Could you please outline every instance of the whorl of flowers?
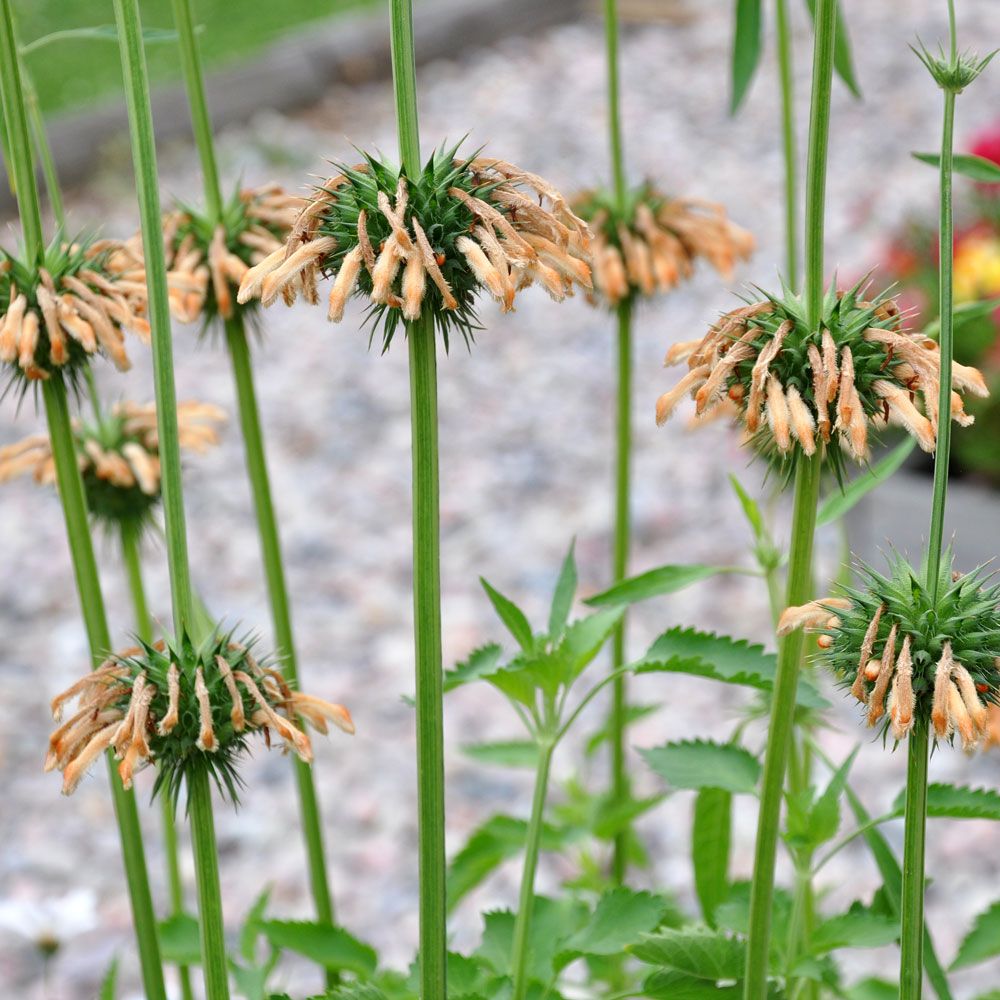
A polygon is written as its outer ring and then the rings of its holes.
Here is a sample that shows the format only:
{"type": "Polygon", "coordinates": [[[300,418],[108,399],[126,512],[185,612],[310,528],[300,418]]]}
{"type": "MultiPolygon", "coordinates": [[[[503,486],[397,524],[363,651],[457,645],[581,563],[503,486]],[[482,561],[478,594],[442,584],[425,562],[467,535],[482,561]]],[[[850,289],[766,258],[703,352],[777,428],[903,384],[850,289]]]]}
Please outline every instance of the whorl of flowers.
{"type": "MultiPolygon", "coordinates": [[[[933,452],[937,436],[940,365],[938,344],[922,335],[906,332],[897,302],[885,294],[865,301],[863,282],[846,291],[830,290],[825,297],[819,329],[810,329],[802,299],[786,290],[782,298],[767,296],[725,314],[702,339],[675,344],[666,355],[667,366],[686,360],[690,371],[657,402],[657,423],[664,423],[684,396],[691,393],[699,416],[722,406],[733,407],[760,450],[783,459],[824,449],[827,458],[839,472],[843,451],[863,463],[869,456],[869,428],[898,423],[911,433],[924,451],[933,452]],[[914,403],[918,392],[922,398],[922,409],[914,403]]],[[[954,363],[953,388],[980,396],[989,394],[983,377],[977,369],[954,363]]],[[[957,391],[951,393],[951,417],[964,426],[972,422],[957,391]]]]}
{"type": "Polygon", "coordinates": [[[779,636],[802,626],[817,633],[823,659],[866,710],[867,725],[881,727],[899,741],[907,736],[915,723],[930,723],[937,739],[959,738],[964,749],[971,749],[991,735],[988,707],[1000,699],[1000,588],[982,569],[966,574],[953,573],[951,552],[943,559],[936,602],[932,600],[926,584],[926,574],[917,572],[897,553],[892,554],[889,573],[885,577],[866,565],[861,566],[862,588],[842,588],[843,595],[786,610],[779,625],[779,636]]]}
{"type": "Polygon", "coordinates": [[[141,255],[127,244],[110,240],[83,240],[67,244],[60,237],[45,249],[41,262],[23,261],[0,248],[0,360],[18,382],[43,380],[60,371],[73,383],[92,356],[100,352],[107,356],[120,371],[131,367],[124,344],[124,331],[129,330],[148,342],[150,328],[146,318],[145,273],[141,255]]]}
{"type": "MultiPolygon", "coordinates": [[[[283,247],[293,224],[306,203],[306,199],[288,194],[278,184],[260,188],[238,190],[223,208],[222,220],[216,220],[183,206],[164,216],[163,226],[168,272],[168,288],[172,315],[180,322],[192,323],[201,319],[207,324],[216,318],[231,319],[237,310],[236,292],[248,270],[283,247]]],[[[295,288],[288,287],[284,298],[290,305],[294,298],[295,288]]]]}
{"type": "Polygon", "coordinates": [[[355,732],[349,711],[344,707],[291,689],[278,670],[256,660],[247,644],[234,641],[231,635],[215,633],[198,647],[189,640],[145,643],[110,657],[101,667],[82,678],[51,701],[54,718],[60,722],[65,706],[76,698],[76,711],[51,734],[44,770],[63,772],[63,793],[71,795],[90,766],[107,749],[113,750],[124,787],[130,788],[134,774],[151,761],[159,765],[154,794],[163,789],[176,801],[185,774],[202,767],[213,776],[221,792],[235,802],[240,784],[237,766],[252,733],[262,734],[269,747],[272,734],[304,761],[312,762],[313,750],[302,720],[325,735],[331,723],[347,733],[355,732]]]}
{"type": "Polygon", "coordinates": [[[401,322],[417,320],[427,308],[444,338],[455,328],[468,340],[476,329],[475,299],[483,288],[507,311],[512,310],[518,290],[537,282],[557,301],[572,292],[575,283],[589,289],[591,280],[587,257],[589,233],[585,224],[571,211],[562,195],[544,180],[501,160],[478,157],[469,160],[455,159],[456,148],[436,150],[418,177],[410,179],[398,168],[367,154],[364,163],[344,169],[325,183],[297,221],[283,250],[274,252],[247,273],[239,290],[240,303],[259,296],[265,306],[300,286],[308,301],[316,301],[315,287],[318,273],[334,277],[329,299],[329,319],[338,322],[352,293],[371,302],[370,318],[387,346],[401,322]]]}
{"type": "Polygon", "coordinates": [[[672,198],[659,191],[649,182],[630,192],[624,213],[619,212],[613,193],[603,189],[586,192],[574,200],[573,208],[590,225],[592,232],[593,299],[614,306],[625,300],[651,297],[668,291],[692,275],[696,261],[703,258],[724,277],[729,278],[736,262],[748,259],[755,248],[754,236],[729,220],[723,208],[716,204],[695,199],[672,198]]]}
{"type": "MultiPolygon", "coordinates": [[[[160,498],[160,464],[155,405],[126,402],[117,403],[108,414],[93,422],[74,421],[74,437],[89,510],[95,518],[108,524],[142,526],[160,498]]],[[[37,483],[47,485],[55,483],[56,474],[50,439],[45,435],[34,435],[0,449],[0,483],[30,472],[37,483]]],[[[218,427],[225,419],[224,411],[210,404],[189,401],[179,403],[177,409],[180,446],[192,452],[203,453],[218,442],[218,427]]]]}

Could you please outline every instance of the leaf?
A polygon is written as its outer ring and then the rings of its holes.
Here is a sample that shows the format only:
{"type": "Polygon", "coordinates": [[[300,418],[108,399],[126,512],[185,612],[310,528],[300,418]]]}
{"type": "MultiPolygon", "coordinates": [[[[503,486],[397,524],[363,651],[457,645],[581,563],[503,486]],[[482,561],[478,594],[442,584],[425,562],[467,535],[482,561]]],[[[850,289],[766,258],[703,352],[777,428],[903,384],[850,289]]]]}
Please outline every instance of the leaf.
{"type": "Polygon", "coordinates": [[[899,939],[899,920],[873,913],[867,909],[857,908],[823,921],[815,930],[809,940],[810,950],[819,955],[840,948],[878,947],[891,944],[899,939]]]}
{"type": "Polygon", "coordinates": [[[655,930],[671,907],[666,899],[648,892],[632,890],[626,887],[619,887],[604,894],[586,924],[562,943],[556,962],[557,968],[563,968],[579,956],[610,956],[619,954],[629,945],[637,942],[642,934],[655,930]]]}
{"type": "Polygon", "coordinates": [[[951,964],[950,969],[955,971],[1000,955],[1000,900],[976,917],[970,930],[960,944],[957,955],[951,964]]]}
{"type": "MultiPolygon", "coordinates": [[[[952,314],[956,333],[962,329],[966,323],[973,322],[991,314],[1000,307],[1000,297],[981,300],[964,302],[954,307],[952,314]]],[[[935,338],[940,335],[940,317],[932,320],[925,325],[924,332],[928,337],[935,338]]]]}
{"type": "Polygon", "coordinates": [[[556,585],[551,606],[548,629],[550,639],[555,642],[561,635],[567,623],[578,581],[575,559],[575,539],[571,544],[562,566],[556,585]]]}
{"type": "Polygon", "coordinates": [[[99,991],[98,1000],[115,1000],[116,994],[117,979],[119,966],[119,960],[116,955],[113,959],[102,981],[99,991]]]}
{"type": "MultiPolygon", "coordinates": [[[[624,723],[626,727],[633,723],[649,716],[660,710],[662,704],[653,704],[641,705],[633,704],[626,706],[624,723]]],[[[591,736],[586,744],[585,753],[587,757],[592,756],[600,747],[604,743],[608,741],[612,734],[610,721],[591,736]]]]}
{"type": "Polygon", "coordinates": [[[377,967],[377,955],[374,949],[355,938],[341,927],[318,921],[282,921],[268,920],[261,923],[261,930],[275,947],[299,954],[331,971],[349,971],[363,979],[371,976],[377,967]]]}
{"type": "Polygon", "coordinates": [[[386,995],[374,985],[368,984],[351,983],[346,985],[336,987],[324,994],[322,1000],[387,1000],[386,995]]]}
{"type": "Polygon", "coordinates": [[[745,97],[758,65],[763,46],[762,0],[736,0],[732,56],[732,90],[731,113],[735,114],[745,97]]]}
{"type": "Polygon", "coordinates": [[[619,582],[606,590],[590,597],[584,603],[591,606],[602,606],[635,603],[653,597],[677,592],[693,584],[719,574],[748,572],[734,567],[721,567],[698,564],[685,565],[665,565],[619,582]]]}
{"type": "Polygon", "coordinates": [[[846,784],[847,776],[859,749],[855,749],[835,772],[822,795],[814,802],[809,802],[804,810],[796,808],[796,800],[790,796],[788,814],[786,840],[790,845],[806,848],[815,848],[833,838],[840,826],[840,799],[846,784]]]}
{"type": "Polygon", "coordinates": [[[620,624],[626,609],[619,606],[600,610],[574,622],[566,629],[562,640],[552,655],[552,659],[558,664],[557,672],[562,682],[569,686],[593,660],[609,637],[620,624]]]}
{"type": "Polygon", "coordinates": [[[898,985],[884,980],[872,978],[865,978],[846,990],[846,1000],[898,1000],[899,994],[898,985]]]}
{"type": "MultiPolygon", "coordinates": [[[[834,67],[837,73],[853,95],[857,98],[861,98],[861,91],[855,75],[850,43],[842,7],[838,2],[837,7],[834,46],[834,67]]],[[[815,22],[815,12],[816,0],[805,0],[811,16],[815,22]]]]}
{"type": "Polygon", "coordinates": [[[530,652],[534,647],[534,637],[530,624],[522,611],[514,603],[492,587],[483,577],[479,579],[498,615],[505,626],[518,643],[526,652],[530,652]]]}
{"type": "Polygon", "coordinates": [[[759,541],[767,536],[766,524],[758,503],[753,499],[734,475],[730,474],[729,481],[740,503],[746,518],[750,526],[755,539],[759,541]]]}
{"type": "Polygon", "coordinates": [[[650,1000],[740,1000],[743,994],[742,986],[738,985],[720,987],[703,979],[672,970],[654,972],[644,983],[641,996],[650,1000]]]}
{"type": "Polygon", "coordinates": [[[728,871],[730,850],[732,793],[716,788],[702,788],[695,799],[692,828],[692,845],[691,850],[695,888],[704,918],[708,925],[714,927],[714,915],[716,907],[727,897],[729,889],[728,871]]]}
{"type": "MultiPolygon", "coordinates": [[[[954,172],[981,183],[1000,183],[1000,165],[986,158],[971,154],[956,154],[953,158],[953,168],[954,172]]],[[[913,158],[936,168],[940,168],[940,155],[936,153],[912,153],[913,158]]]]}
{"type": "Polygon", "coordinates": [[[654,935],[645,935],[642,941],[627,950],[644,963],[666,966],[689,975],[712,981],[738,979],[743,975],[746,949],[745,942],[721,932],[703,928],[694,927],[680,930],[670,929],[661,931],[654,935]]]}
{"type": "MultiPolygon", "coordinates": [[[[776,667],[776,656],[765,652],[761,646],[723,636],[678,626],[662,634],[653,644],[642,658],[631,665],[636,673],[661,672],[679,672],[745,686],[768,692],[772,691],[776,667]]],[[[798,686],[797,701],[800,706],[811,708],[828,707],[828,703],[807,679],[801,678],[798,686]]]]}
{"type": "Polygon", "coordinates": [[[655,748],[639,750],[641,754],[651,768],[675,788],[684,789],[716,788],[735,793],[755,793],[761,769],[757,758],[744,748],[734,744],[722,744],[699,739],[671,743],[655,748]]]}
{"type": "MultiPolygon", "coordinates": [[[[29,55],[54,43],[65,41],[88,41],[93,40],[111,42],[118,42],[118,34],[116,26],[112,25],[81,27],[53,32],[40,37],[20,46],[21,55],[29,55]]],[[[167,42],[176,42],[179,38],[178,33],[172,30],[158,29],[144,29],[141,34],[145,45],[167,42]]],[[[195,30],[200,33],[204,28],[200,26],[195,30]]]]}
{"type": "Polygon", "coordinates": [[[249,962],[254,962],[256,955],[256,940],[261,931],[261,925],[269,900],[271,889],[267,888],[259,895],[250,909],[240,931],[240,951],[243,957],[249,962]]]}
{"type": "Polygon", "coordinates": [[[466,660],[461,662],[453,669],[445,673],[444,682],[444,689],[446,693],[474,680],[482,678],[492,673],[498,669],[503,652],[501,646],[495,643],[490,643],[473,651],[466,660]]]}
{"type": "Polygon", "coordinates": [[[461,749],[464,754],[477,762],[505,767],[518,767],[533,768],[537,765],[538,753],[538,746],[530,740],[513,740],[496,742],[463,744],[461,749]]]}
{"type": "Polygon", "coordinates": [[[611,840],[631,828],[637,818],[660,804],[667,797],[661,794],[644,798],[635,798],[631,796],[621,800],[616,800],[609,795],[601,800],[593,814],[591,831],[598,839],[611,840]]]}
{"type": "Polygon", "coordinates": [[[849,511],[865,496],[883,482],[890,478],[902,465],[913,450],[916,443],[914,439],[908,436],[903,442],[863,474],[855,478],[843,489],[834,493],[821,503],[817,516],[817,527],[836,521],[849,511]]]}
{"type": "MultiPolygon", "coordinates": [[[[928,799],[927,816],[938,818],[981,819],[1000,821],[1000,794],[993,790],[980,788],[975,789],[964,786],[957,786],[941,783],[933,783],[928,786],[928,799]]],[[[895,816],[905,815],[905,789],[897,798],[893,810],[895,816]]]]}
{"type": "Polygon", "coordinates": [[[159,922],[159,938],[161,955],[164,961],[173,964],[189,966],[201,964],[201,952],[200,931],[197,919],[187,914],[179,914],[167,918],[159,922]]]}

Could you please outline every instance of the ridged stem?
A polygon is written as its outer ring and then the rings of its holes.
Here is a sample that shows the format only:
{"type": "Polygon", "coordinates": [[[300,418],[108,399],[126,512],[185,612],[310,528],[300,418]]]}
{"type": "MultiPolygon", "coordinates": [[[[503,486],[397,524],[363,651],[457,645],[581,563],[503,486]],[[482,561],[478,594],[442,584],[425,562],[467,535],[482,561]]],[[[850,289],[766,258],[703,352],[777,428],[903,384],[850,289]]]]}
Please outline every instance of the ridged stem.
{"type": "Polygon", "coordinates": [[[609,135],[614,189],[616,206],[620,212],[624,210],[627,196],[627,182],[625,170],[620,105],[619,42],[619,25],[617,0],[604,0],[604,9],[607,73],[609,135]]]}
{"type": "Polygon", "coordinates": [[[921,1000],[923,981],[924,910],[925,852],[929,743],[929,728],[926,719],[916,723],[910,733],[908,743],[907,787],[905,806],[901,917],[900,1000],[921,1000]]]}
{"type": "Polygon", "coordinates": [[[799,284],[798,219],[798,160],[794,100],[793,45],[788,17],[787,0],[776,0],[777,45],[781,106],[782,138],[785,173],[785,228],[786,250],[786,281],[791,289],[797,289],[799,284]]]}

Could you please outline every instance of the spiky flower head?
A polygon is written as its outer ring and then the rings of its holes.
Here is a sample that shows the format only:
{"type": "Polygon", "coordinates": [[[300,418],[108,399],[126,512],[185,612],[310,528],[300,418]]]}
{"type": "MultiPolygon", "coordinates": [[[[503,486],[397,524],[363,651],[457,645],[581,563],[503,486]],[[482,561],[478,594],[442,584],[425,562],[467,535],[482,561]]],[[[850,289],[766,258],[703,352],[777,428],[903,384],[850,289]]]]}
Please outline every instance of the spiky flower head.
{"type": "Polygon", "coordinates": [[[150,762],[159,765],[153,794],[163,790],[176,802],[184,777],[197,768],[209,771],[223,795],[235,802],[241,784],[237,766],[252,734],[261,734],[270,747],[272,733],[304,762],[312,762],[312,746],[303,722],[326,734],[330,723],[348,733],[355,732],[349,711],[342,706],[291,689],[279,670],[254,658],[250,642],[235,642],[231,633],[215,632],[198,646],[187,638],[144,643],[113,656],[51,701],[54,719],[60,721],[65,706],[76,698],[77,710],[51,734],[45,770],[61,770],[64,778],[63,793],[71,795],[92,763],[109,748],[120,762],[118,770],[124,786],[130,788],[135,772],[150,762]]]}
{"type": "Polygon", "coordinates": [[[801,626],[817,633],[823,659],[856,699],[865,706],[867,723],[902,741],[916,724],[930,724],[937,740],[951,740],[957,735],[964,749],[971,749],[990,734],[988,707],[1000,699],[1000,587],[982,569],[965,574],[954,573],[951,551],[943,557],[935,601],[927,587],[927,571],[917,572],[899,553],[892,553],[887,576],[863,564],[859,568],[863,586],[856,589],[845,587],[833,598],[786,610],[779,625],[779,636],[801,626]]]}
{"type": "Polygon", "coordinates": [[[86,240],[68,243],[59,237],[45,249],[40,263],[20,259],[0,248],[0,360],[13,382],[25,386],[60,373],[73,385],[94,354],[105,354],[122,372],[131,366],[125,348],[124,331],[129,330],[148,343],[150,331],[147,319],[145,275],[141,255],[130,244],[109,240],[86,240]]]}
{"type": "MultiPolygon", "coordinates": [[[[811,329],[802,298],[786,290],[782,297],[766,295],[724,315],[702,339],[675,344],[666,355],[666,365],[687,361],[689,372],[657,402],[657,423],[664,424],[684,395],[691,393],[699,416],[720,407],[733,407],[757,449],[784,462],[821,450],[839,477],[846,454],[863,463],[869,458],[869,430],[882,428],[892,421],[903,426],[926,452],[934,452],[937,434],[940,364],[938,344],[923,335],[906,331],[896,299],[885,294],[866,299],[864,281],[845,291],[829,290],[824,299],[819,327],[811,329]],[[922,397],[922,410],[914,403],[918,394],[922,397]]],[[[965,427],[974,420],[964,410],[960,392],[989,395],[983,376],[975,368],[953,363],[951,417],[965,427]]]]}
{"type": "Polygon", "coordinates": [[[574,200],[573,208],[589,225],[593,233],[591,250],[594,288],[590,299],[613,307],[623,302],[665,293],[692,276],[696,262],[702,258],[728,280],[736,262],[748,259],[754,250],[755,242],[751,234],[730,221],[721,205],[694,199],[673,198],[661,192],[648,182],[628,192],[624,211],[620,211],[614,193],[602,188],[585,192],[574,200]]]}
{"type": "MultiPolygon", "coordinates": [[[[211,218],[189,207],[181,206],[164,216],[163,227],[168,270],[168,284],[171,313],[180,323],[202,321],[207,328],[215,319],[230,320],[241,307],[236,300],[237,289],[249,269],[282,248],[296,218],[306,203],[306,199],[288,194],[277,184],[259,188],[238,190],[224,206],[221,221],[211,218]]],[[[285,298],[289,305],[294,298],[294,288],[287,288],[285,298]]]]}
{"type": "MultiPolygon", "coordinates": [[[[74,438],[89,511],[97,521],[109,527],[139,529],[145,526],[160,498],[160,460],[155,405],[123,401],[92,422],[74,420],[74,438]]],[[[0,484],[29,472],[38,484],[49,485],[56,482],[56,471],[49,436],[34,435],[0,449],[0,484]]],[[[225,419],[225,412],[211,404],[189,401],[179,403],[177,409],[180,448],[200,454],[218,442],[218,427],[225,419]]]]}
{"type": "Polygon", "coordinates": [[[932,54],[923,43],[918,40],[918,44],[910,49],[915,53],[941,89],[956,94],[960,93],[979,77],[996,55],[998,50],[994,51],[982,58],[970,51],[960,53],[953,59],[950,55],[946,55],[943,48],[939,46],[937,55],[932,54]]]}
{"type": "Polygon", "coordinates": [[[456,159],[457,147],[435,151],[418,177],[410,179],[402,169],[366,153],[364,163],[345,168],[325,182],[296,222],[286,246],[247,272],[239,291],[240,303],[259,296],[265,306],[298,285],[308,300],[314,302],[317,274],[333,276],[328,318],[338,322],[352,293],[368,300],[373,331],[380,330],[385,349],[402,322],[417,320],[428,310],[445,341],[454,329],[468,341],[478,327],[474,305],[483,288],[507,311],[512,310],[517,291],[538,282],[558,301],[572,292],[574,283],[589,288],[591,281],[587,257],[589,233],[585,224],[571,211],[562,195],[544,180],[502,160],[481,157],[456,159]]]}

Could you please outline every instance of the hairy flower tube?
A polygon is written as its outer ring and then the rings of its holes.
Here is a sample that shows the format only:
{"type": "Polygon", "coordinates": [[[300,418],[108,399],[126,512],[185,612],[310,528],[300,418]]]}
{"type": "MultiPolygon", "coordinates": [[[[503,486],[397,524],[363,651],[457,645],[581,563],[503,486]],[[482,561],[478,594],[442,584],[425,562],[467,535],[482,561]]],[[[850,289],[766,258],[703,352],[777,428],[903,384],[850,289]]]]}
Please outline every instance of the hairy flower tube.
{"type": "Polygon", "coordinates": [[[926,585],[926,573],[917,573],[899,553],[892,553],[888,576],[861,564],[862,589],[844,588],[838,596],[785,610],[779,625],[779,636],[802,626],[817,633],[823,659],[866,710],[867,725],[889,731],[895,740],[904,740],[915,724],[929,721],[938,740],[959,738],[964,749],[971,749],[990,736],[989,706],[1000,700],[1000,587],[981,569],[963,575],[953,572],[950,552],[943,560],[936,603],[926,585]]]}
{"type": "MultiPolygon", "coordinates": [[[[165,215],[163,222],[171,313],[179,322],[192,323],[201,320],[207,325],[216,318],[231,319],[237,310],[236,292],[248,270],[283,248],[292,226],[308,200],[287,193],[277,184],[259,188],[238,190],[223,208],[221,221],[215,220],[186,207],[180,207],[165,215]]],[[[284,296],[289,305],[294,299],[297,289],[291,285],[285,289],[284,296]]]]}
{"type": "MultiPolygon", "coordinates": [[[[160,498],[160,462],[155,405],[124,401],[115,405],[110,412],[94,422],[74,421],[75,443],[89,511],[95,519],[109,526],[144,526],[160,498]]],[[[38,484],[49,485],[56,483],[56,470],[49,436],[34,435],[0,449],[0,483],[29,472],[38,484]]],[[[179,442],[182,448],[199,454],[218,443],[218,427],[225,419],[225,413],[214,405],[193,401],[178,403],[179,442]]]]}
{"type": "Polygon", "coordinates": [[[736,262],[748,259],[755,248],[754,236],[729,220],[723,208],[716,204],[695,199],[673,198],[664,194],[648,182],[628,193],[624,212],[618,212],[614,193],[601,189],[582,193],[573,203],[573,208],[589,225],[592,231],[593,301],[616,307],[621,301],[652,297],[668,291],[692,276],[697,260],[704,259],[728,280],[736,262]]]}
{"type": "Polygon", "coordinates": [[[44,380],[61,371],[72,384],[94,354],[103,353],[122,371],[131,367],[125,348],[124,331],[129,330],[148,342],[150,331],[146,318],[145,276],[141,256],[125,243],[109,240],[84,240],[66,244],[60,237],[45,249],[41,263],[23,261],[0,248],[0,360],[15,379],[23,382],[44,380]]]}
{"type": "Polygon", "coordinates": [[[44,770],[63,772],[63,794],[71,794],[94,761],[107,749],[114,750],[122,783],[128,789],[137,770],[153,761],[159,766],[154,793],[164,790],[176,801],[184,776],[199,767],[208,770],[222,793],[235,802],[240,785],[237,764],[251,734],[260,733],[270,747],[272,733],[304,762],[312,762],[312,746],[301,719],[325,735],[330,723],[348,734],[355,730],[347,708],[291,689],[279,671],[255,659],[248,644],[234,641],[231,634],[214,633],[198,647],[188,639],[144,643],[110,657],[101,667],[82,678],[52,700],[53,717],[60,722],[65,705],[77,698],[77,710],[51,734],[44,770]]]}
{"type": "MultiPolygon", "coordinates": [[[[866,301],[864,282],[846,291],[829,290],[824,300],[819,328],[810,329],[802,299],[786,290],[782,298],[767,296],[725,314],[703,338],[675,344],[665,357],[668,366],[686,360],[690,371],[657,401],[657,423],[664,424],[684,395],[692,394],[699,417],[721,406],[733,408],[756,446],[763,452],[783,459],[812,455],[820,448],[839,474],[845,453],[862,463],[869,457],[869,429],[898,423],[914,436],[923,450],[933,453],[937,435],[940,364],[938,344],[922,335],[905,331],[897,301],[883,294],[866,301]],[[924,401],[920,409],[915,402],[918,392],[924,401]]],[[[964,426],[974,419],[965,412],[959,391],[988,396],[985,380],[977,369],[954,363],[951,417],[964,426]]]]}
{"type": "Polygon", "coordinates": [[[501,160],[487,158],[455,159],[456,148],[436,150],[416,179],[372,156],[329,179],[299,217],[284,249],[274,252],[245,275],[238,295],[241,303],[259,296],[265,306],[299,286],[308,301],[316,301],[316,276],[329,273],[334,279],[329,298],[329,319],[338,322],[352,293],[369,300],[372,325],[381,329],[385,348],[401,323],[417,320],[427,307],[444,339],[455,328],[469,341],[476,328],[475,299],[484,287],[506,312],[512,309],[518,290],[539,282],[557,300],[571,293],[575,283],[589,289],[592,280],[587,260],[590,237],[586,224],[571,211],[562,195],[543,179],[501,160]]]}

